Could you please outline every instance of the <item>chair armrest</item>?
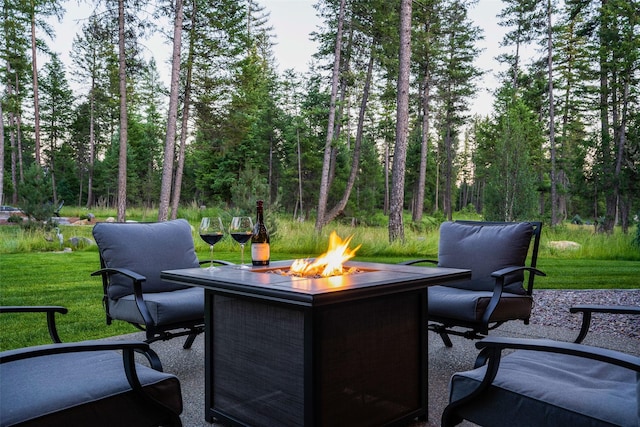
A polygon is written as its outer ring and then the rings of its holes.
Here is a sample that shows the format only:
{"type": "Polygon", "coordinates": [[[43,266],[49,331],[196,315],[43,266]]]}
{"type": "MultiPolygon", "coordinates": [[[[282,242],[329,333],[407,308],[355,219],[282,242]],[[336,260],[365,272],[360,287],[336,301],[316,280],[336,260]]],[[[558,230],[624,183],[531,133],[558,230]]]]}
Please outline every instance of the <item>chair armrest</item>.
{"type": "Polygon", "coordinates": [[[102,268],[102,269],[92,272],[90,276],[117,274],[121,274],[131,279],[135,282],[142,282],[146,280],[146,277],[135,272],[129,269],[121,268],[102,268]]]}
{"type": "Polygon", "coordinates": [[[154,350],[150,348],[149,344],[141,341],[129,340],[117,340],[105,341],[102,340],[98,341],[86,341],[71,343],[62,343],[34,346],[4,351],[0,353],[0,363],[6,363],[18,360],[57,354],[97,351],[119,350],[123,350],[123,357],[129,357],[125,353],[134,351],[143,355],[148,361],[151,368],[157,371],[163,372],[162,364],[157,354],[154,350]]]}
{"type": "Polygon", "coordinates": [[[613,350],[580,344],[546,339],[533,339],[498,337],[488,337],[474,344],[482,351],[478,357],[480,364],[476,360],[476,367],[483,365],[483,358],[489,357],[500,356],[501,351],[507,349],[540,351],[571,355],[600,361],[616,365],[628,369],[640,372],[640,357],[635,356],[613,350]]]}
{"type": "Polygon", "coordinates": [[[490,276],[496,279],[491,300],[489,302],[482,318],[482,324],[488,327],[489,321],[500,300],[504,286],[504,281],[506,276],[520,271],[528,271],[532,274],[543,276],[547,276],[545,273],[533,267],[525,266],[511,266],[493,272],[490,276]]]}
{"type": "Polygon", "coordinates": [[[54,312],[65,314],[68,312],[68,309],[62,306],[0,306],[0,313],[7,313],[30,312],[41,312],[45,313],[54,312]]]}
{"type": "Polygon", "coordinates": [[[144,352],[149,350],[149,344],[139,341],[129,341],[86,341],[71,343],[64,343],[52,344],[28,347],[11,350],[7,350],[0,353],[0,363],[6,363],[29,358],[40,357],[49,355],[82,352],[112,350],[135,351],[140,351],[144,352]]]}
{"type": "Polygon", "coordinates": [[[399,265],[411,265],[419,263],[426,263],[437,264],[438,262],[438,260],[428,259],[414,259],[416,260],[412,260],[396,263],[399,265]]]}
{"type": "Polygon", "coordinates": [[[536,268],[527,266],[511,266],[513,267],[508,267],[495,271],[491,275],[492,277],[497,278],[503,277],[509,274],[520,271],[529,271],[533,274],[541,276],[546,276],[546,274],[540,270],[536,268]]]}
{"type": "Polygon", "coordinates": [[[234,265],[234,263],[226,261],[214,259],[212,260],[203,260],[199,261],[199,263],[200,265],[209,264],[212,262],[215,264],[222,265],[234,265]]]}
{"type": "Polygon", "coordinates": [[[39,312],[46,313],[47,317],[47,324],[50,337],[54,343],[61,343],[55,321],[55,313],[67,314],[68,310],[67,308],[60,306],[0,306],[0,313],[34,313],[39,312]]]}
{"type": "Polygon", "coordinates": [[[631,314],[640,315],[640,306],[622,305],[615,306],[613,305],[579,305],[570,307],[570,313],[583,313],[581,328],[577,338],[574,342],[577,343],[581,343],[584,339],[589,331],[592,315],[592,313],[626,314],[631,314]]]}
{"type": "MultiPolygon", "coordinates": [[[[108,280],[105,280],[105,277],[114,274],[121,274],[131,279],[133,283],[133,288],[136,305],[144,321],[145,325],[153,325],[152,317],[145,303],[142,288],[142,283],[146,281],[146,277],[129,269],[123,268],[114,268],[108,267],[92,272],[91,276],[102,275],[103,277],[103,282],[108,284],[108,280]]],[[[107,292],[105,287],[105,294],[107,292]]]]}

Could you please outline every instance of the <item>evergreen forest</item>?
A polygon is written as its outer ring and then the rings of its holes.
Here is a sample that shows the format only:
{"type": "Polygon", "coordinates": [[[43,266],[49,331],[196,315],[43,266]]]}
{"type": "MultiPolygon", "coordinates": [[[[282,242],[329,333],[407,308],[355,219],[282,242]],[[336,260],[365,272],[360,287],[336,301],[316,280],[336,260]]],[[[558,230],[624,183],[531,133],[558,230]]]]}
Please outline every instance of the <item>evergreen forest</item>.
{"type": "Polygon", "coordinates": [[[506,31],[501,43],[507,53],[498,58],[505,70],[484,115],[472,114],[469,106],[486,76],[474,63],[483,34],[469,13],[479,0],[316,0],[313,5],[323,25],[311,34],[318,47],[308,71],[278,70],[273,53],[274,37],[268,9],[257,0],[100,0],[73,39],[72,64],[63,63],[55,50],[51,19],[61,19],[75,2],[60,0],[7,0],[0,2],[0,203],[22,207],[70,205],[117,208],[119,222],[126,220],[126,206],[158,207],[158,221],[175,217],[179,206],[220,206],[252,212],[257,199],[265,200],[266,210],[315,223],[317,231],[336,218],[353,218],[366,223],[388,218],[390,241],[403,237],[403,215],[419,223],[425,214],[451,219],[455,211],[468,210],[497,221],[542,219],[553,226],[566,221],[596,223],[599,231],[609,233],[618,225],[625,233],[640,216],[640,0],[502,0],[499,21],[506,31]],[[171,55],[170,63],[158,64],[145,53],[143,40],[151,34],[161,34],[171,55]],[[172,79],[167,86],[159,76],[164,67],[172,79]],[[536,52],[533,58],[522,56],[525,50],[536,52]]]}

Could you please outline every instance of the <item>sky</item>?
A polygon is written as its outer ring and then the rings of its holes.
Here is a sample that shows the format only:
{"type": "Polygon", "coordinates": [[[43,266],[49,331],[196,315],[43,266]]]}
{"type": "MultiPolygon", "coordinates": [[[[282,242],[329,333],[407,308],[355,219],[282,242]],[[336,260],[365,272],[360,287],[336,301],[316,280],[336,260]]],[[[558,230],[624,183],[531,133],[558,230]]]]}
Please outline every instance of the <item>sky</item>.
{"type": "MultiPolygon", "coordinates": [[[[312,55],[316,50],[316,44],[309,39],[309,34],[317,29],[321,23],[313,6],[316,0],[258,0],[270,13],[270,21],[276,37],[274,49],[274,55],[281,71],[292,68],[299,72],[306,72],[312,55]]],[[[505,30],[498,25],[496,16],[502,8],[502,0],[479,0],[476,6],[471,10],[470,15],[474,22],[483,29],[485,39],[477,44],[483,50],[475,65],[486,72],[478,82],[479,90],[477,97],[472,101],[471,114],[487,115],[491,110],[492,97],[491,92],[499,85],[495,74],[503,68],[494,58],[501,52],[499,46],[505,30]]],[[[82,4],[78,5],[76,0],[68,0],[65,5],[66,12],[64,21],[60,23],[53,21],[56,32],[56,40],[51,43],[52,49],[60,54],[62,60],[66,65],[71,63],[69,55],[74,36],[80,31],[83,24],[92,11],[92,5],[82,4]]],[[[144,42],[149,53],[154,56],[162,77],[168,87],[169,81],[170,65],[166,62],[171,49],[163,46],[160,37],[144,42]]]]}

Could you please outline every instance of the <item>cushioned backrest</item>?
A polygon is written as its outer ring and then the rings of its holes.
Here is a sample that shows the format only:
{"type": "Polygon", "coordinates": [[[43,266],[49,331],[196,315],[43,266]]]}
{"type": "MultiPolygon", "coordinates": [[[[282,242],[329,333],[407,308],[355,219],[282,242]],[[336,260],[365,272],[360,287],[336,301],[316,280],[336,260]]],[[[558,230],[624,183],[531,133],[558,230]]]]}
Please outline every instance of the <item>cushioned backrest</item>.
{"type": "MultiPolygon", "coordinates": [[[[472,280],[450,284],[455,287],[474,290],[493,290],[495,279],[490,276],[492,272],[511,266],[524,266],[534,227],[529,223],[479,224],[472,224],[452,222],[444,222],[440,228],[439,252],[438,256],[439,266],[445,267],[471,269],[472,273],[472,280]]],[[[521,273],[505,278],[505,290],[512,293],[525,294],[522,286],[523,274],[521,273]]]]}
{"type": "MultiPolygon", "coordinates": [[[[143,287],[144,292],[158,292],[182,289],[186,286],[165,282],[160,279],[160,272],[164,270],[198,267],[199,265],[195,250],[190,224],[184,219],[154,223],[97,223],[93,229],[93,234],[106,267],[115,268],[126,268],[146,277],[143,287]]],[[[116,299],[133,293],[131,280],[121,275],[112,275],[108,293],[110,298],[116,299]]]]}

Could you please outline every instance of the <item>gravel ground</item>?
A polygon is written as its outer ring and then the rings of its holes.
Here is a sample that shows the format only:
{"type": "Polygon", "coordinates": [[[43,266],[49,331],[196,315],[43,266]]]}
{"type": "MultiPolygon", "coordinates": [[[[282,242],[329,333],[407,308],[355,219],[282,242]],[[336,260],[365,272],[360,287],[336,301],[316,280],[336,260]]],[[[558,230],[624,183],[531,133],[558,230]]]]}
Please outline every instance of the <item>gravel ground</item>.
{"type": "MultiPolygon", "coordinates": [[[[573,314],[569,312],[569,308],[574,305],[583,304],[630,305],[640,306],[640,290],[541,290],[534,290],[534,297],[535,305],[532,312],[531,323],[541,325],[556,326],[579,330],[582,318],[580,314],[573,314]]],[[[593,313],[590,331],[611,333],[623,337],[640,338],[640,315],[617,315],[593,313]]]]}

